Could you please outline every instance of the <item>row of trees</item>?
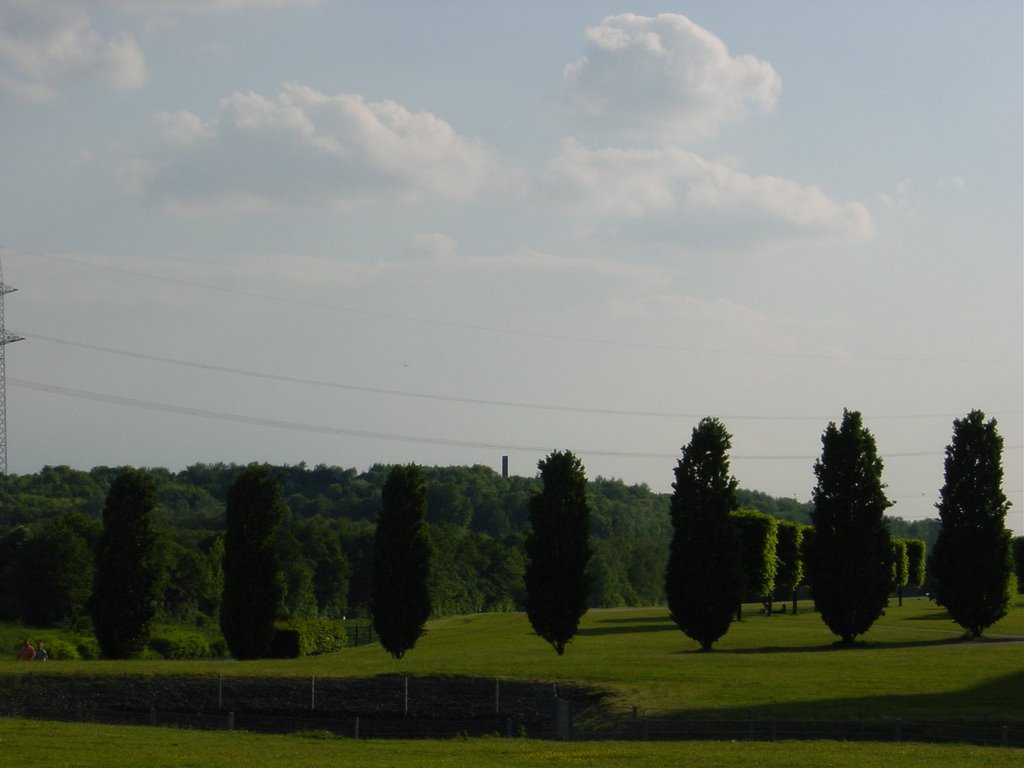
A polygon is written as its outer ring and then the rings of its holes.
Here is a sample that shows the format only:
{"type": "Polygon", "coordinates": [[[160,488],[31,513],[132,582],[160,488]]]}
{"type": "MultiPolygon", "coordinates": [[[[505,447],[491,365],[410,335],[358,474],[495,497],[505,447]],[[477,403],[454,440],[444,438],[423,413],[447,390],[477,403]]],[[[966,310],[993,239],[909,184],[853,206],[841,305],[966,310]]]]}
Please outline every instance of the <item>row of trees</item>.
{"type": "MultiPolygon", "coordinates": [[[[289,616],[334,618],[369,614],[375,522],[389,468],[376,466],[362,473],[336,468],[270,467],[281,486],[285,507],[275,543],[285,582],[281,610],[289,616]]],[[[524,604],[524,541],[528,530],[529,498],[541,486],[538,477],[503,477],[487,467],[421,468],[426,485],[427,531],[432,547],[430,586],[436,615],[521,609],[524,604]],[[459,514],[445,513],[448,504],[459,514]]],[[[107,492],[118,473],[105,467],[85,472],[51,466],[34,475],[10,476],[0,486],[0,521],[0,581],[20,585],[0,592],[0,617],[49,626],[85,613],[84,605],[92,586],[92,575],[79,567],[67,569],[68,579],[58,579],[68,551],[75,548],[91,569],[107,492]],[[60,599],[75,582],[73,600],[60,599]]],[[[156,482],[153,522],[158,536],[157,555],[164,573],[160,616],[166,620],[217,624],[228,491],[245,468],[232,465],[199,465],[177,473],[147,469],[156,482]]],[[[668,498],[643,486],[598,477],[588,483],[594,549],[591,606],[648,605],[663,601],[662,572],[667,552],[668,498]]]]}
{"type": "MultiPolygon", "coordinates": [[[[857,412],[845,411],[841,424],[830,423],[822,436],[822,455],[815,465],[812,523],[803,546],[784,545],[784,552],[804,551],[806,575],[816,606],[828,628],[847,645],[867,631],[883,612],[894,587],[923,578],[923,542],[894,542],[883,514],[891,503],[885,496],[882,471],[874,440],[857,412]]],[[[767,589],[772,578],[766,557],[754,555],[770,541],[749,518],[736,526],[736,480],[729,474],[728,453],[731,436],[717,419],[704,419],[696,428],[677,465],[671,511],[674,530],[666,578],[669,608],[680,629],[707,650],[727,632],[745,584],[767,589]]],[[[1007,613],[1013,591],[1014,558],[1004,517],[1010,506],[1002,490],[1002,442],[994,420],[985,421],[983,412],[975,411],[955,421],[952,443],[946,448],[945,481],[938,506],[942,526],[932,556],[936,601],[948,609],[953,619],[975,636],[1007,613]]],[[[785,554],[775,562],[785,565],[792,554],[785,554]]],[[[792,584],[791,570],[784,577],[792,584]]]]}
{"type": "MultiPolygon", "coordinates": [[[[461,508],[462,491],[426,481],[431,470],[398,467],[372,472],[381,479],[378,522],[295,516],[288,503],[325,480],[360,479],[350,471],[222,467],[220,472],[188,470],[203,483],[162,493],[194,503],[179,516],[196,527],[178,528],[173,542],[154,531],[154,511],[160,509],[159,473],[130,470],[112,475],[99,526],[76,510],[66,511],[34,533],[13,526],[0,539],[0,564],[6,589],[0,612],[48,625],[70,616],[74,605],[87,604],[105,654],[133,653],[132,639],[157,614],[217,616],[225,637],[239,656],[260,655],[265,641],[244,637],[251,625],[268,626],[266,617],[343,615],[350,595],[359,594],[387,635],[384,612],[418,590],[418,608],[394,611],[412,621],[390,650],[398,656],[409,648],[428,614],[500,608],[525,607],[536,630],[561,654],[595,595],[629,592],[636,603],[657,603],[663,589],[676,622],[707,649],[723,634],[744,595],[763,598],[769,610],[774,593],[790,594],[808,580],[825,621],[846,643],[867,630],[895,587],[921,580],[923,543],[894,541],[883,513],[887,506],[875,444],[856,413],[846,412],[840,426],[830,424],[824,435],[809,526],[737,509],[742,495],[728,469],[729,432],[715,419],[701,421],[679,461],[667,516],[646,488],[599,479],[588,484],[581,463],[570,453],[554,453],[540,463],[536,481],[502,477],[499,487],[527,489],[524,513],[508,514],[487,487],[494,472],[468,469],[490,512],[484,520],[522,518],[529,531],[510,533],[502,540],[464,528],[480,511],[431,513],[432,504],[461,508]],[[418,520],[409,540],[424,557],[399,549],[387,567],[387,544],[401,540],[393,526],[395,518],[418,520]],[[204,528],[206,498],[224,491],[224,534],[204,528]],[[406,581],[385,594],[378,590],[404,572],[406,581]],[[675,534],[659,537],[658,519],[675,534]],[[46,611],[30,615],[35,596],[46,611]],[[475,598],[466,593],[470,581],[478,585],[475,598]],[[450,576],[462,567],[468,578],[450,576]]],[[[972,558],[995,537],[1003,542],[984,557],[995,579],[1009,574],[1009,535],[1003,524],[1008,503],[1001,494],[1001,443],[994,423],[976,411],[955,423],[940,513],[951,520],[940,536],[935,569],[940,599],[953,606],[972,572],[972,558]],[[983,526],[972,507],[982,496],[987,514],[983,526]]],[[[330,482],[332,495],[353,495],[340,483],[330,482]]],[[[989,625],[964,615],[972,633],[989,625]]]]}

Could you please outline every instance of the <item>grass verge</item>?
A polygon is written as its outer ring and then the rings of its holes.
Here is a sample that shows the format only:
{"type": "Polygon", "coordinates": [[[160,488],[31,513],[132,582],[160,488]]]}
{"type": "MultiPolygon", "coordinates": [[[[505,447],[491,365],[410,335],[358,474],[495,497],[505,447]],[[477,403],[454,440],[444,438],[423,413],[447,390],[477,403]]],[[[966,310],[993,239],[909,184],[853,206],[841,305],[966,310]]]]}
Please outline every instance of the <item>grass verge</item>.
{"type": "Polygon", "coordinates": [[[1007,768],[1020,765],[1019,750],[958,745],[803,742],[750,743],[741,742],[633,743],[612,742],[579,744],[497,739],[399,742],[355,741],[316,734],[280,736],[240,733],[218,733],[9,720],[0,720],[0,753],[14,758],[19,768],[58,768],[62,766],[109,768],[237,768],[254,765],[287,768],[334,768],[339,765],[358,765],[364,768],[440,768],[446,766],[486,766],[496,768],[532,766],[573,766],[653,768],[676,764],[699,768],[757,765],[815,768],[822,766],[869,768],[923,768],[969,766],[973,768],[1007,768]]]}
{"type": "Polygon", "coordinates": [[[892,606],[855,648],[835,648],[835,639],[808,605],[801,613],[768,617],[755,614],[733,625],[711,653],[703,653],[672,624],[665,609],[594,610],[585,615],[578,635],[562,658],[532,632],[523,614],[486,614],[438,619],[429,623],[427,633],[401,661],[392,660],[379,646],[361,646],[318,657],[250,662],[210,661],[106,661],[49,663],[30,667],[14,661],[0,661],[0,674],[112,674],[231,675],[297,677],[363,677],[381,674],[420,675],[462,675],[486,678],[571,682],[608,691],[614,704],[639,707],[644,716],[732,717],[754,715],[782,718],[838,718],[859,717],[956,720],[1005,719],[1018,723],[1024,716],[1020,691],[1024,689],[1024,599],[981,640],[967,640],[942,609],[921,598],[905,600],[904,607],[892,606]]]}

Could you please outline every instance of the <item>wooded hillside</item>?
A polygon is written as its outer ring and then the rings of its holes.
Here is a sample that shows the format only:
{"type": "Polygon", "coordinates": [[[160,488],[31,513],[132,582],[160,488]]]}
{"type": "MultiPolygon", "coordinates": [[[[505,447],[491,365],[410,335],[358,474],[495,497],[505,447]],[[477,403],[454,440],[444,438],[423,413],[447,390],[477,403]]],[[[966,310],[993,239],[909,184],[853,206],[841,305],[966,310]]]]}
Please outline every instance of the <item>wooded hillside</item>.
{"type": "MultiPolygon", "coordinates": [[[[377,464],[361,473],[354,468],[297,465],[268,467],[281,484],[287,510],[277,543],[285,584],[282,613],[296,617],[364,615],[368,605],[374,529],[388,466],[377,464]]],[[[470,467],[425,467],[428,530],[433,552],[430,575],[435,615],[521,609],[523,603],[523,543],[528,527],[528,500],[540,487],[538,477],[505,476],[478,464],[470,467]]],[[[8,476],[0,489],[0,568],[7,597],[0,601],[0,618],[30,620],[23,607],[30,594],[48,622],[82,613],[82,594],[93,576],[79,565],[69,570],[65,554],[96,546],[102,510],[112,481],[123,468],[99,467],[87,472],[56,465],[34,474],[8,476]],[[60,607],[41,610],[59,595],[65,595],[60,607]],[[59,579],[84,582],[75,591],[59,579]]],[[[222,587],[221,565],[227,491],[245,467],[232,464],[196,464],[176,473],[160,468],[146,470],[156,481],[156,507],[152,517],[160,535],[160,554],[164,567],[162,616],[172,620],[193,621],[215,617],[222,587]]],[[[593,557],[590,564],[592,606],[652,605],[664,602],[664,576],[671,531],[668,495],[653,492],[650,487],[599,477],[588,482],[593,557]]],[[[802,523],[810,521],[810,504],[740,489],[739,506],[802,523]]],[[[893,518],[889,523],[894,535],[934,541],[935,520],[912,524],[893,518]]]]}

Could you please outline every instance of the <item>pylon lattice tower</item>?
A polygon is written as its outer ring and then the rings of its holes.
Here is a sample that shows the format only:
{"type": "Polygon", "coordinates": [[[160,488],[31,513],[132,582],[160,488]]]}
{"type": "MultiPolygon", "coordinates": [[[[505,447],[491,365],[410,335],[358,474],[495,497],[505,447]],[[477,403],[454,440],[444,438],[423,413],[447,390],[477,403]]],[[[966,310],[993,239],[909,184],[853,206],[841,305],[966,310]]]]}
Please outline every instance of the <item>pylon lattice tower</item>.
{"type": "Polygon", "coordinates": [[[4,323],[4,296],[18,289],[4,283],[2,273],[2,263],[0,263],[0,472],[3,476],[7,476],[7,440],[6,417],[6,388],[5,349],[7,344],[22,340],[23,337],[7,332],[4,323]]]}

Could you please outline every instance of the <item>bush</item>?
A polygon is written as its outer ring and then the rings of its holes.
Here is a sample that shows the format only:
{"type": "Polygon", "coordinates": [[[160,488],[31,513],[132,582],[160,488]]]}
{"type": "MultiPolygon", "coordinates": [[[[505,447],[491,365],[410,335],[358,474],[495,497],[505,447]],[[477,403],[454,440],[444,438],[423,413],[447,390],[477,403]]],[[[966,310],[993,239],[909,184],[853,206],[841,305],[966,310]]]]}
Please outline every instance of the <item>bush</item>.
{"type": "Polygon", "coordinates": [[[80,660],[83,658],[74,638],[65,637],[43,638],[49,660],[80,660]]]}
{"type": "Polygon", "coordinates": [[[48,629],[45,634],[34,636],[29,629],[24,635],[31,638],[33,645],[38,647],[38,641],[42,640],[45,646],[48,660],[91,660],[99,658],[99,648],[95,638],[90,635],[80,635],[48,629]]]}
{"type": "Polygon", "coordinates": [[[147,648],[162,658],[175,660],[188,659],[199,659],[225,656],[227,652],[226,644],[219,635],[189,627],[169,625],[155,627],[147,648]]]}
{"type": "Polygon", "coordinates": [[[65,636],[63,639],[73,643],[80,659],[85,660],[94,660],[100,658],[100,651],[98,642],[94,636],[90,635],[77,635],[65,636]]]}
{"type": "Polygon", "coordinates": [[[317,620],[291,620],[275,624],[270,656],[274,658],[297,658],[302,656],[323,654],[339,650],[348,644],[347,632],[341,620],[317,620]]]}

